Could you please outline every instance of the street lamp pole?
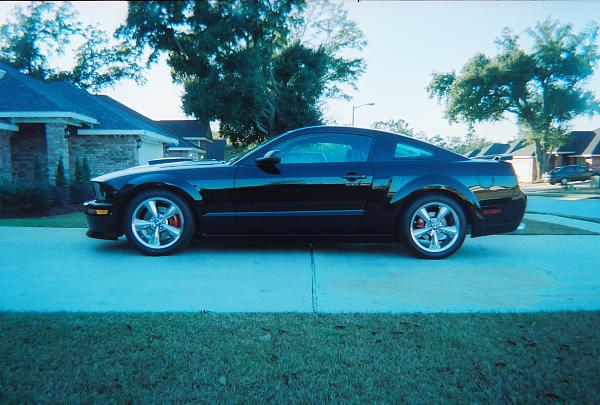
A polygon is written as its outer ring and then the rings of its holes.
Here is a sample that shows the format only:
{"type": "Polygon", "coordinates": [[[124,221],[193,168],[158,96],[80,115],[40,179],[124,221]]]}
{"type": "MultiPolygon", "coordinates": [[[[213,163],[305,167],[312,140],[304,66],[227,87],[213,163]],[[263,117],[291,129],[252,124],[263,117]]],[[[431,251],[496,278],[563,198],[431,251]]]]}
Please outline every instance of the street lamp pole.
{"type": "Polygon", "coordinates": [[[361,107],[366,106],[374,106],[375,104],[374,102],[370,102],[368,103],[363,104],[356,106],[352,105],[352,124],[353,128],[355,124],[355,110],[361,107]]]}

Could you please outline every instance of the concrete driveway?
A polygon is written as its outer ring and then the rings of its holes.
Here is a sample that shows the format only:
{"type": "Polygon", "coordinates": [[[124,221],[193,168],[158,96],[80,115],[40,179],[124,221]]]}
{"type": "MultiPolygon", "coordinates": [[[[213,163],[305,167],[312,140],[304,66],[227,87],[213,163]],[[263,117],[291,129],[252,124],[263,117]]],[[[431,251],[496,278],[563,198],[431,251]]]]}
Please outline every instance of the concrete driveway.
{"type": "Polygon", "coordinates": [[[492,236],[467,240],[459,252],[448,260],[428,261],[413,258],[402,247],[392,244],[309,243],[304,241],[258,240],[216,240],[195,242],[188,250],[170,257],[145,257],[132,250],[123,239],[116,242],[87,239],[83,229],[2,227],[0,235],[0,310],[25,311],[239,311],[360,312],[465,311],[518,311],[600,309],[600,269],[598,265],[600,236],[492,236]]]}

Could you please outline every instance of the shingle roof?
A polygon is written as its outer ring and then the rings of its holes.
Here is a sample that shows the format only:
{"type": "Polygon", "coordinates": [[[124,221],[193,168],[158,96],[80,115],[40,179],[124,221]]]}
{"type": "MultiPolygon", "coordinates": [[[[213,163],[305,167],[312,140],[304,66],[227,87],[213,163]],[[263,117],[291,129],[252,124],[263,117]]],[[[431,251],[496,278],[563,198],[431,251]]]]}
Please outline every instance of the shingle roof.
{"type": "Polygon", "coordinates": [[[478,156],[491,156],[503,154],[508,150],[510,146],[509,144],[497,143],[492,143],[492,144],[482,149],[477,155],[478,156]]]}
{"type": "Polygon", "coordinates": [[[518,149],[517,149],[510,154],[513,156],[533,156],[535,153],[535,149],[533,144],[530,144],[518,149]]]}
{"type": "Polygon", "coordinates": [[[480,148],[476,148],[465,154],[465,156],[469,158],[477,156],[478,154],[481,150],[480,148]]]}
{"type": "MultiPolygon", "coordinates": [[[[176,133],[113,99],[105,95],[93,95],[65,81],[41,81],[28,76],[8,65],[0,62],[0,69],[6,72],[5,76],[0,80],[0,111],[7,112],[72,112],[80,114],[96,119],[98,123],[94,125],[93,130],[144,130],[171,138],[179,146],[198,148],[198,146],[185,140],[176,133]]],[[[205,134],[196,136],[206,136],[208,130],[208,137],[212,138],[209,126],[196,121],[189,120],[184,122],[190,128],[203,129],[205,134]]]]}
{"type": "Polygon", "coordinates": [[[509,154],[527,145],[527,143],[524,139],[520,139],[511,143],[508,149],[505,153],[509,154]]]}
{"type": "Polygon", "coordinates": [[[0,69],[6,72],[5,76],[0,81],[0,111],[12,112],[49,111],[74,112],[84,114],[82,110],[68,99],[58,92],[48,86],[48,82],[44,82],[30,77],[24,74],[7,64],[0,62],[0,69]]]}
{"type": "Polygon", "coordinates": [[[594,131],[573,131],[569,134],[569,138],[567,142],[552,153],[563,153],[577,155],[581,154],[585,150],[592,140],[596,134],[594,131]]]}
{"type": "Polygon", "coordinates": [[[160,121],[153,121],[160,126],[177,135],[183,137],[205,137],[212,141],[212,133],[210,127],[207,122],[203,122],[199,120],[158,120],[160,121]]]}
{"type": "Polygon", "coordinates": [[[600,155],[600,129],[595,130],[597,131],[593,131],[595,135],[594,136],[587,146],[581,153],[581,155],[587,156],[592,155],[600,155]]]}

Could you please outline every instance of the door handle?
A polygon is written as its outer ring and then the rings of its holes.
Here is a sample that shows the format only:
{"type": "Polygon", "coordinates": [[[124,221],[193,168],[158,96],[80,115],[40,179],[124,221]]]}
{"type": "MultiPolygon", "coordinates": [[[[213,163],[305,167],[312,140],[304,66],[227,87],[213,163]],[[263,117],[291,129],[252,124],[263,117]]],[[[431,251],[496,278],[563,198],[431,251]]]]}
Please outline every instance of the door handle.
{"type": "Polygon", "coordinates": [[[366,179],[367,175],[360,175],[356,173],[352,172],[349,173],[341,177],[349,181],[355,181],[361,179],[366,179]]]}

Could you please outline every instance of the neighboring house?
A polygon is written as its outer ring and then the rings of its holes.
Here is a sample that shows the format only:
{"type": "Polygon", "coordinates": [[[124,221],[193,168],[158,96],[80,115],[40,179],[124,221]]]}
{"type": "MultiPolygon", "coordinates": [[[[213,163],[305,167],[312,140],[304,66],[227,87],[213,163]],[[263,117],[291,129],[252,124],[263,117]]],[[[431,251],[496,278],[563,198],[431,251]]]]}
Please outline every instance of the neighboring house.
{"type": "Polygon", "coordinates": [[[206,123],[196,120],[162,120],[158,121],[154,121],[154,123],[185,140],[186,142],[176,146],[168,146],[168,156],[184,157],[188,157],[196,159],[203,159],[207,158],[207,148],[213,141],[210,126],[206,123]]]}
{"type": "Polygon", "coordinates": [[[150,160],[167,156],[180,156],[184,150],[187,157],[199,158],[205,155],[206,143],[213,141],[209,126],[191,120],[171,121],[165,126],[142,115],[106,95],[93,95],[67,82],[40,81],[25,75],[6,64],[0,63],[0,177],[23,181],[32,181],[36,159],[41,166],[43,177],[54,183],[58,162],[62,158],[67,178],[72,178],[76,161],[86,156],[93,176],[146,163],[150,160]],[[174,126],[179,122],[190,130],[185,132],[187,140],[168,126],[174,126]]]}
{"type": "MultiPolygon", "coordinates": [[[[600,169],[600,129],[593,131],[572,131],[568,136],[567,142],[562,146],[553,150],[549,153],[548,170],[558,166],[575,165],[581,165],[590,168],[600,169]]],[[[531,144],[527,144],[523,139],[510,144],[502,143],[494,143],[482,149],[475,149],[465,155],[470,158],[487,158],[499,155],[511,155],[513,159],[509,161],[513,166],[518,178],[520,182],[533,182],[537,177],[537,167],[534,146],[531,144]]]]}
{"type": "MultiPolygon", "coordinates": [[[[549,170],[555,167],[570,165],[581,165],[589,168],[600,169],[600,129],[593,131],[573,131],[568,136],[568,141],[562,146],[551,151],[549,157],[547,169],[549,170]]],[[[510,153],[513,158],[510,162],[512,163],[520,182],[532,182],[537,176],[537,167],[534,146],[531,144],[522,147],[510,153]]]]}

